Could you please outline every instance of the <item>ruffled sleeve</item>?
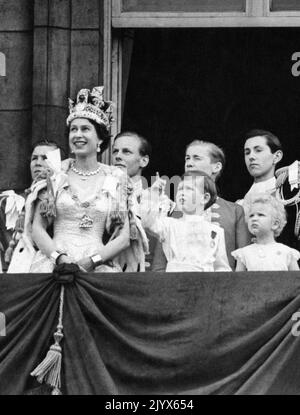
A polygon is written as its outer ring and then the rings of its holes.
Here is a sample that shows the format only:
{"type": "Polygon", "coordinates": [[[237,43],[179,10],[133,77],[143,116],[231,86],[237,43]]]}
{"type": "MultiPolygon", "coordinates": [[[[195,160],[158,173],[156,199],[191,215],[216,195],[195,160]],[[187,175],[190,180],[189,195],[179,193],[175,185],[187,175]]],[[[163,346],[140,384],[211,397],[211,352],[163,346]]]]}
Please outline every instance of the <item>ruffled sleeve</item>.
{"type": "Polygon", "coordinates": [[[231,252],[231,254],[235,259],[240,261],[245,267],[246,265],[246,260],[244,250],[245,249],[241,248],[231,252]]]}
{"type": "Polygon", "coordinates": [[[169,199],[163,195],[161,196],[153,195],[149,189],[144,194],[140,206],[140,212],[143,226],[152,234],[160,239],[161,243],[165,238],[167,233],[168,233],[167,229],[169,222],[167,217],[170,207],[169,199]]]}
{"type": "Polygon", "coordinates": [[[128,272],[145,271],[145,255],[148,251],[148,240],[140,220],[136,215],[134,209],[133,196],[133,186],[129,177],[120,169],[116,167],[104,165],[104,171],[106,175],[102,190],[108,196],[109,204],[109,209],[106,227],[108,233],[112,235],[111,238],[115,238],[118,234],[127,217],[129,221],[130,231],[130,246],[118,255],[118,262],[124,271],[128,272]]]}
{"type": "Polygon", "coordinates": [[[47,189],[45,189],[47,188],[43,189],[38,193],[37,198],[39,201],[43,201],[47,200],[47,189]]]}
{"type": "Polygon", "coordinates": [[[128,180],[127,175],[118,168],[111,166],[103,165],[103,169],[105,176],[104,182],[102,188],[102,192],[107,196],[109,203],[108,217],[107,221],[106,226],[107,231],[111,234],[113,234],[115,229],[124,224],[126,217],[128,214],[128,180]]]}
{"type": "Polygon", "coordinates": [[[296,249],[290,248],[289,247],[288,258],[288,265],[290,265],[293,260],[298,261],[300,257],[300,253],[296,249]]]}
{"type": "Polygon", "coordinates": [[[12,190],[7,191],[3,192],[0,195],[0,205],[5,199],[6,203],[5,206],[6,228],[8,230],[13,230],[15,229],[18,218],[24,207],[25,203],[25,198],[17,194],[12,190]]]}

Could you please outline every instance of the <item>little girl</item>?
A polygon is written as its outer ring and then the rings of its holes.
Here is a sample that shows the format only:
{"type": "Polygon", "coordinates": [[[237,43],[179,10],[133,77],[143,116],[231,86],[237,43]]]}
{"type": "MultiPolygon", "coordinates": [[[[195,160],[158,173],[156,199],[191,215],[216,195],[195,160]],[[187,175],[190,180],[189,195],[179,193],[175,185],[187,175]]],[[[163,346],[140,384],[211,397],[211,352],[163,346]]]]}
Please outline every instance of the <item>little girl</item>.
{"type": "Polygon", "coordinates": [[[224,230],[220,227],[205,220],[203,213],[205,209],[209,208],[216,200],[216,191],[215,184],[209,176],[202,172],[198,171],[184,173],[177,190],[176,199],[177,208],[183,213],[182,218],[178,219],[167,217],[163,214],[164,209],[160,209],[161,205],[159,201],[162,196],[165,183],[163,179],[158,179],[151,188],[148,195],[149,199],[144,199],[141,208],[141,213],[143,226],[151,233],[158,237],[162,243],[163,250],[167,259],[167,272],[176,272],[231,271],[228,261],[225,248],[224,230]]]}
{"type": "Polygon", "coordinates": [[[233,257],[237,260],[236,271],[277,271],[300,270],[297,261],[300,256],[298,251],[275,241],[275,238],[279,236],[283,229],[286,223],[286,213],[283,204],[277,199],[270,195],[262,194],[264,195],[257,195],[249,202],[249,206],[246,210],[246,219],[250,233],[255,237],[255,243],[236,250],[232,252],[233,257]]]}

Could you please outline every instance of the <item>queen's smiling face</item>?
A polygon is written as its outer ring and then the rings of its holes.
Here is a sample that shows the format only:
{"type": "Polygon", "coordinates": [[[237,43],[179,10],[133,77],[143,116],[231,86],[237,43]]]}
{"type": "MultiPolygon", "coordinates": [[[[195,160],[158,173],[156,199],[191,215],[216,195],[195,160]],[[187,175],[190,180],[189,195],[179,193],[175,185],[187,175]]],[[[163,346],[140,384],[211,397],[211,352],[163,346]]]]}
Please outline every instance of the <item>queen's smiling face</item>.
{"type": "Polygon", "coordinates": [[[98,153],[97,152],[97,146],[103,142],[99,138],[95,126],[86,118],[76,118],[70,122],[69,139],[69,143],[70,149],[75,155],[82,156],[86,156],[98,153]]]}

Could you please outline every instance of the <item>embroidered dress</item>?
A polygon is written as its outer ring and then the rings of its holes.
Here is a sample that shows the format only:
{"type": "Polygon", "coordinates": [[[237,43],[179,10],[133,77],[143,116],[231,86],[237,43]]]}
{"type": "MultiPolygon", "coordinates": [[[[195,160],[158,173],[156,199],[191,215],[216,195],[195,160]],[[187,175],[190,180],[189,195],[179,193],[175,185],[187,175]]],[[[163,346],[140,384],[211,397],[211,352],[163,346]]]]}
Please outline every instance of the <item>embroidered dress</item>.
{"type": "Polygon", "coordinates": [[[248,271],[288,271],[290,265],[292,260],[298,261],[300,257],[300,253],[296,250],[280,243],[274,242],[267,244],[259,244],[255,243],[236,250],[232,252],[232,256],[237,260],[241,261],[248,271]]]}
{"type": "MultiPolygon", "coordinates": [[[[130,246],[119,253],[112,261],[95,268],[95,272],[143,271],[145,267],[144,253],[148,248],[146,235],[139,220],[131,209],[131,202],[130,183],[126,175],[117,167],[101,164],[101,173],[105,176],[102,187],[86,200],[80,200],[69,185],[67,173],[73,160],[62,161],[62,170],[50,177],[50,186],[53,192],[53,200],[55,204],[56,215],[53,219],[53,239],[57,249],[67,253],[76,261],[86,256],[94,255],[100,251],[103,244],[103,235],[106,230],[108,238],[116,238],[120,231],[120,224],[124,223],[125,218],[129,217],[130,227],[130,246]]],[[[24,233],[15,250],[8,272],[12,273],[41,272],[52,272],[54,265],[51,260],[40,251],[36,252],[31,235],[31,230],[36,201],[45,189],[49,189],[49,184],[46,180],[42,180],[35,185],[26,201],[24,233]]]]}
{"type": "MultiPolygon", "coordinates": [[[[109,196],[106,192],[101,191],[84,201],[80,201],[77,195],[67,186],[62,189],[58,194],[56,201],[56,217],[54,221],[53,240],[56,246],[57,250],[67,253],[76,262],[84,257],[93,255],[103,247],[102,240],[108,218],[108,214],[110,205],[109,196]]],[[[38,251],[33,261],[30,272],[52,272],[54,266],[53,262],[40,251],[38,251]]],[[[122,271],[117,261],[109,265],[103,264],[95,269],[96,272],[118,272],[122,271]]]]}
{"type": "Polygon", "coordinates": [[[176,219],[168,217],[158,217],[153,221],[148,221],[147,226],[148,230],[159,238],[162,243],[163,250],[168,261],[166,271],[169,272],[190,272],[231,271],[225,250],[224,233],[223,229],[205,220],[203,216],[193,215],[189,215],[184,218],[176,219]]]}

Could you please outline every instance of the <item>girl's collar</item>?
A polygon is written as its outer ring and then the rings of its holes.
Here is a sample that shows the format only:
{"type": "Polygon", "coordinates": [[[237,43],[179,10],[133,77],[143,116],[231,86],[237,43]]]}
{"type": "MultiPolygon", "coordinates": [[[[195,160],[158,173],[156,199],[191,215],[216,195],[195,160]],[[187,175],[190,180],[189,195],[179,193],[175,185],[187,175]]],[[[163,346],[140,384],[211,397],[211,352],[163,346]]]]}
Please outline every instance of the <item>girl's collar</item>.
{"type": "Polygon", "coordinates": [[[198,215],[194,214],[192,215],[184,215],[182,216],[182,220],[186,221],[187,222],[203,221],[205,220],[203,214],[202,215],[198,215]]]}

